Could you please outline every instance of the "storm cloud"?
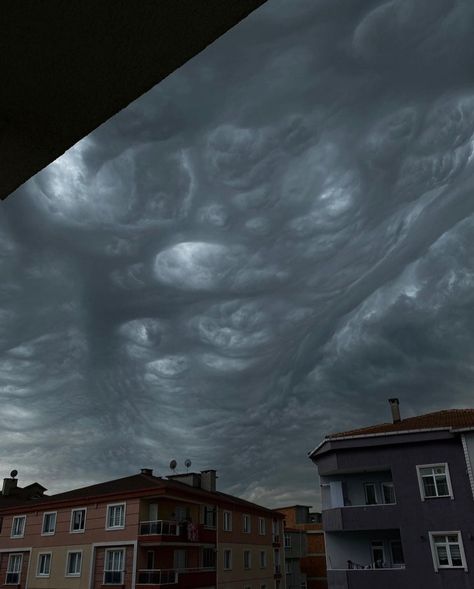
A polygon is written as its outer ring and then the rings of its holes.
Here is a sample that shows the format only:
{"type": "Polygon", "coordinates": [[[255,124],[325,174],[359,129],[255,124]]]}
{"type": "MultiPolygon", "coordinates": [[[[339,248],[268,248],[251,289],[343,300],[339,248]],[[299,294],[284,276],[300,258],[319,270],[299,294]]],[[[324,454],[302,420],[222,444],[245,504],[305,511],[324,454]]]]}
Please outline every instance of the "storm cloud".
{"type": "Polygon", "coordinates": [[[474,371],[474,85],[473,4],[467,0],[392,0],[387,2],[327,0],[269,0],[264,6],[145,95],[92,133],[9,197],[0,210],[0,373],[2,472],[17,467],[24,482],[37,480],[53,491],[134,473],[144,466],[166,475],[170,459],[192,458],[194,468],[217,468],[222,489],[270,506],[298,503],[318,505],[317,473],[305,455],[328,433],[389,420],[387,397],[399,396],[403,416],[445,408],[471,406],[474,371]]]}

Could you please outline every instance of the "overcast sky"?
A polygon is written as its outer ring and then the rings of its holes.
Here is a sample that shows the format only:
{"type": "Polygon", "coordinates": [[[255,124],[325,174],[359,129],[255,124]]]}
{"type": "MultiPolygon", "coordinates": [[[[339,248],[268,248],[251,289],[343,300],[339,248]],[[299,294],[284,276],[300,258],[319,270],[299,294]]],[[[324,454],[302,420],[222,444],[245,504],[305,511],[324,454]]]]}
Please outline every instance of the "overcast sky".
{"type": "Polygon", "coordinates": [[[328,433],[390,420],[387,397],[400,397],[402,417],[444,408],[473,406],[474,366],[474,43],[474,4],[469,0],[269,0],[267,4],[122,112],[96,130],[7,199],[0,207],[0,432],[2,477],[17,467],[21,485],[38,479],[51,492],[131,474],[150,466],[158,474],[169,474],[168,461],[192,459],[194,469],[217,468],[220,489],[271,506],[303,503],[318,506],[319,491],[316,470],[306,455],[328,433]]]}

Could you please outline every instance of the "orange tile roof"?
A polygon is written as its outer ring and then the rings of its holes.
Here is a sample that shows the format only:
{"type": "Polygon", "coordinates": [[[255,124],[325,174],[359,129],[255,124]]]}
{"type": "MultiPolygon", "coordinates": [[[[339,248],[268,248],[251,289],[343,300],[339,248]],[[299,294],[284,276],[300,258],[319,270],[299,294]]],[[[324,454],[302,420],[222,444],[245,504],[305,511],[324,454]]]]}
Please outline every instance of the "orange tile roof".
{"type": "Polygon", "coordinates": [[[458,429],[474,427],[474,409],[450,409],[407,418],[395,423],[384,423],[357,429],[327,435],[326,439],[338,438],[352,436],[386,433],[424,429],[458,429]]]}

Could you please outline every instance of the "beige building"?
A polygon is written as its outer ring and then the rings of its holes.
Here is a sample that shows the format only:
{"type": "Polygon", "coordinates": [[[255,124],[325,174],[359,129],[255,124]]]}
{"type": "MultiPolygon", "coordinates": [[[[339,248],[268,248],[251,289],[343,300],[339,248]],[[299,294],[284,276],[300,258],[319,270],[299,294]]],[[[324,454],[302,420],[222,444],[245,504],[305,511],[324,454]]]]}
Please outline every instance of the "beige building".
{"type": "Polygon", "coordinates": [[[127,589],[159,589],[163,586],[173,585],[178,589],[284,589],[282,543],[283,536],[283,516],[263,507],[217,491],[215,470],[156,478],[150,469],[143,469],[140,474],[47,497],[41,492],[24,496],[18,493],[15,478],[5,480],[4,489],[10,498],[0,502],[0,583],[20,589],[101,589],[108,585],[127,589]]]}

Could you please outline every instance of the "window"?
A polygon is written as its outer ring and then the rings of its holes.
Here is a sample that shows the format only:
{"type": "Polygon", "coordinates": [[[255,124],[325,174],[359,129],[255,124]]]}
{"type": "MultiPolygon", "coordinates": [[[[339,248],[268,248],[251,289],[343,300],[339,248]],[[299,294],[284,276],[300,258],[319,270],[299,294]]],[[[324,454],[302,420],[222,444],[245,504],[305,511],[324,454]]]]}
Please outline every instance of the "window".
{"type": "Polygon", "coordinates": [[[124,552],[122,548],[118,550],[107,550],[105,558],[104,579],[104,584],[123,584],[124,556],[124,552]]]}
{"type": "Polygon", "coordinates": [[[173,567],[174,569],[183,570],[187,568],[187,551],[184,549],[176,549],[178,550],[174,550],[173,557],[173,567]]]}
{"type": "Polygon", "coordinates": [[[291,565],[290,561],[285,561],[285,573],[287,574],[291,574],[291,565]]]}
{"type": "Polygon", "coordinates": [[[215,552],[214,548],[203,548],[202,555],[202,567],[205,568],[215,568],[215,552]]]}
{"type": "Polygon", "coordinates": [[[394,540],[390,542],[391,546],[392,564],[394,565],[404,565],[404,557],[403,553],[402,544],[400,540],[394,540]]]}
{"type": "Polygon", "coordinates": [[[385,556],[384,545],[383,541],[372,541],[371,543],[372,561],[374,568],[383,568],[385,561],[385,556]]]}
{"type": "Polygon", "coordinates": [[[72,551],[67,553],[66,574],[67,577],[76,577],[81,575],[82,555],[82,551],[72,551]]]}
{"type": "Polygon", "coordinates": [[[232,512],[228,511],[224,511],[223,514],[223,530],[226,531],[232,531],[232,512]]]}
{"type": "Polygon", "coordinates": [[[453,497],[449,475],[448,464],[433,464],[431,465],[422,465],[417,467],[420,490],[422,500],[427,498],[448,497],[454,498],[453,497]]]}
{"type": "Polygon", "coordinates": [[[232,552],[230,549],[226,549],[223,553],[224,566],[224,570],[230,570],[232,567],[232,552]]]}
{"type": "Polygon", "coordinates": [[[284,545],[285,549],[290,549],[292,545],[291,538],[292,537],[288,534],[285,534],[284,537],[284,545]]]}
{"type": "Polygon", "coordinates": [[[251,520],[250,515],[246,514],[243,514],[243,532],[248,533],[252,532],[251,531],[251,520]]]}
{"type": "Polygon", "coordinates": [[[85,531],[86,515],[86,508],[81,508],[79,509],[73,509],[71,512],[70,533],[81,533],[85,531]]]}
{"type": "Polygon", "coordinates": [[[124,528],[125,522],[125,503],[120,504],[108,505],[107,510],[107,529],[111,529],[124,528]]]}
{"type": "Polygon", "coordinates": [[[365,504],[368,505],[372,505],[377,504],[377,493],[376,484],[374,483],[364,483],[365,499],[365,504]]]}
{"type": "Polygon", "coordinates": [[[204,526],[208,528],[215,528],[216,526],[216,510],[214,506],[204,506],[204,526]]]}
{"type": "Polygon", "coordinates": [[[266,531],[266,525],[265,518],[261,517],[260,516],[258,520],[259,530],[259,534],[261,535],[265,535],[266,531]]]}
{"type": "Polygon", "coordinates": [[[382,485],[382,490],[383,502],[386,504],[394,504],[396,503],[396,499],[395,495],[394,486],[392,482],[383,482],[382,485]]]}
{"type": "Polygon", "coordinates": [[[25,532],[26,516],[15,516],[13,519],[12,523],[11,536],[12,538],[19,537],[23,537],[25,532]]]}
{"type": "Polygon", "coordinates": [[[266,551],[260,551],[260,568],[266,568],[267,566],[267,555],[266,551]]]}
{"type": "Polygon", "coordinates": [[[22,554],[10,554],[9,557],[7,568],[5,584],[11,584],[18,585],[20,582],[22,563],[22,554]]]}
{"type": "Polygon", "coordinates": [[[244,550],[243,555],[244,569],[250,569],[251,567],[251,554],[250,550],[244,550]]]}
{"type": "Polygon", "coordinates": [[[466,561],[462,541],[461,532],[458,531],[454,532],[429,532],[431,546],[435,572],[442,568],[462,568],[466,569],[466,561]]]}
{"type": "Polygon", "coordinates": [[[56,521],[56,512],[48,512],[43,514],[42,535],[52,535],[55,533],[56,521]]]}
{"type": "Polygon", "coordinates": [[[49,577],[51,569],[51,553],[39,553],[38,556],[37,570],[36,577],[49,577]]]}
{"type": "Polygon", "coordinates": [[[147,552],[147,567],[145,567],[149,570],[151,570],[155,568],[155,552],[152,550],[148,551],[147,552]]]}

